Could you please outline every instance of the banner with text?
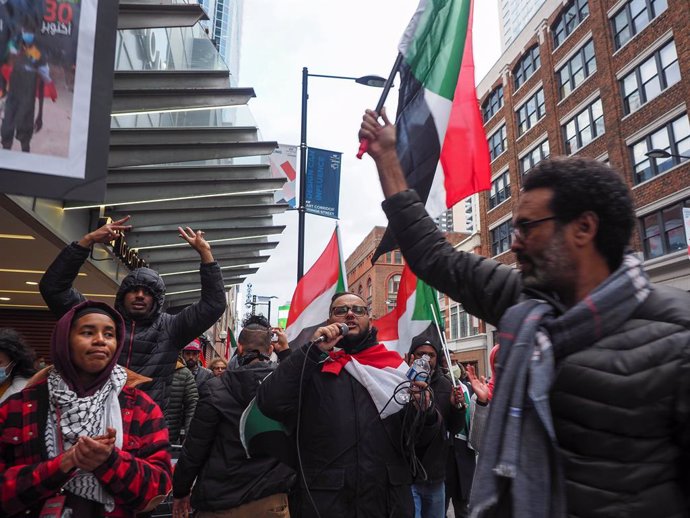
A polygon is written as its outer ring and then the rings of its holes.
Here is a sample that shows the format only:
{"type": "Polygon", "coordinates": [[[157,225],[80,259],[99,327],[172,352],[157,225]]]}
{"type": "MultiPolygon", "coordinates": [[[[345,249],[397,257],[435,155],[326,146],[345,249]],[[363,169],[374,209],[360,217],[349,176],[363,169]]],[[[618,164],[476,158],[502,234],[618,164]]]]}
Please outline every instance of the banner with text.
{"type": "Polygon", "coordinates": [[[306,183],[305,202],[306,212],[337,219],[338,215],[341,161],[342,153],[314,148],[309,148],[308,152],[305,183],[306,183]]]}

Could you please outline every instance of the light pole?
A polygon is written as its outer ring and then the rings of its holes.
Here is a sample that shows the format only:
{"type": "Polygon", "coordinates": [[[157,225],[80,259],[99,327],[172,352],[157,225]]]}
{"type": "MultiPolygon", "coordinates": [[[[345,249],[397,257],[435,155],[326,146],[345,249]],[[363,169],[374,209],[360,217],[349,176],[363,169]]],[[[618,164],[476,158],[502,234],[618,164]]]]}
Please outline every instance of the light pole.
{"type": "Polygon", "coordinates": [[[298,246],[297,269],[297,282],[303,277],[304,271],[304,242],[306,209],[305,205],[306,189],[306,184],[305,179],[306,175],[307,137],[307,113],[308,91],[308,77],[315,77],[332,79],[351,80],[363,85],[367,86],[383,88],[387,80],[379,76],[371,75],[356,77],[316,74],[310,74],[305,66],[302,71],[302,93],[301,116],[300,159],[299,182],[298,221],[298,246]]]}
{"type": "Polygon", "coordinates": [[[664,150],[660,149],[653,149],[646,153],[647,157],[656,159],[669,158],[690,159],[690,156],[683,155],[679,154],[674,154],[664,150]]]}

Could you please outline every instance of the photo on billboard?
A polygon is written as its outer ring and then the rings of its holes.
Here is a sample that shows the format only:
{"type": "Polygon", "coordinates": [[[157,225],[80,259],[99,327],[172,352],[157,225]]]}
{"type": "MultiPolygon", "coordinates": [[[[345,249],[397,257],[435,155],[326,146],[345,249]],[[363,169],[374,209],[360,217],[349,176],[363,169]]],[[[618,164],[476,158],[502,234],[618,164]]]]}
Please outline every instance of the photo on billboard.
{"type": "Polygon", "coordinates": [[[117,2],[98,0],[0,0],[0,192],[64,199],[99,201],[104,199],[110,124],[115,37],[117,26],[117,2]]]}

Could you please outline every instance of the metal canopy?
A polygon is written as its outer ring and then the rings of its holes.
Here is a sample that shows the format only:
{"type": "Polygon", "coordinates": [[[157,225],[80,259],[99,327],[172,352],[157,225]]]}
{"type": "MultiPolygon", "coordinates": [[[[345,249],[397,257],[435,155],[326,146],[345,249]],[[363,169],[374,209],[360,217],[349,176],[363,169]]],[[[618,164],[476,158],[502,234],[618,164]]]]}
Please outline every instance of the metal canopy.
{"type": "Polygon", "coordinates": [[[143,29],[173,27],[192,26],[202,20],[209,20],[201,5],[195,3],[183,4],[162,0],[152,1],[143,1],[121,0],[119,4],[118,29],[143,29]]]}
{"type": "MultiPolygon", "coordinates": [[[[123,62],[122,70],[115,70],[112,110],[114,117],[111,132],[106,198],[101,208],[75,203],[66,204],[68,209],[91,209],[94,219],[103,214],[116,219],[131,214],[133,227],[126,237],[127,245],[163,276],[166,285],[168,305],[179,307],[198,301],[200,287],[198,254],[178,236],[177,226],[202,229],[223,272],[226,288],[241,283],[269,258],[269,252],[279,244],[267,237],[280,234],[286,227],[274,224],[273,215],[283,213],[289,205],[274,201],[274,192],[282,187],[286,179],[273,177],[267,163],[247,165],[233,163],[234,158],[268,156],[277,146],[277,142],[260,142],[257,127],[235,125],[221,116],[219,108],[244,105],[256,94],[252,88],[231,87],[228,70],[214,70],[220,60],[213,58],[213,47],[199,39],[206,36],[193,25],[207,17],[198,2],[182,3],[177,0],[120,0],[119,29],[191,28],[165,32],[169,50],[163,59],[123,62]],[[224,162],[213,166],[204,161],[224,162]]],[[[129,36],[127,44],[144,46],[129,49],[130,55],[147,56],[149,39],[129,36]]]]}

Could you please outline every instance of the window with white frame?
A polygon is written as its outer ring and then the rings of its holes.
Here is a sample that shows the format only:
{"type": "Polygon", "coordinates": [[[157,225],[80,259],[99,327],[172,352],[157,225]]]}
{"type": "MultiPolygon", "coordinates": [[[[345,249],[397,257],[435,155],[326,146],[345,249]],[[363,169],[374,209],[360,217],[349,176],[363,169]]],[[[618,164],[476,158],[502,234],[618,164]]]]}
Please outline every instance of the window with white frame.
{"type": "Polygon", "coordinates": [[[573,0],[557,19],[551,30],[553,35],[554,49],[559,47],[563,42],[580,24],[589,14],[588,0],[573,0]]]}
{"type": "Polygon", "coordinates": [[[642,30],[653,20],[668,8],[667,0],[629,0],[611,19],[615,49],[618,49],[628,42],[631,38],[642,30]]]}
{"type": "Polygon", "coordinates": [[[520,158],[520,171],[523,176],[530,171],[529,170],[541,161],[549,156],[550,152],[548,139],[546,139],[540,143],[526,154],[520,158]]]}
{"type": "Polygon", "coordinates": [[[557,76],[560,98],[563,99],[581,84],[583,83],[585,79],[595,72],[597,69],[593,40],[589,40],[586,44],[581,47],[557,72],[557,76]]]}
{"type": "Polygon", "coordinates": [[[686,249],[687,244],[682,211],[683,207],[690,208],[690,197],[683,201],[644,216],[639,219],[645,259],[651,259],[686,249]]]}
{"type": "Polygon", "coordinates": [[[509,171],[507,170],[491,182],[491,186],[489,200],[489,208],[492,209],[510,197],[510,180],[509,171]]]}
{"type": "Polygon", "coordinates": [[[684,156],[690,156],[690,125],[687,112],[681,116],[669,122],[630,146],[633,161],[634,175],[633,179],[635,184],[641,183],[665,172],[676,165],[687,160],[684,156]],[[654,149],[664,150],[672,155],[667,158],[650,158],[645,154],[654,149]]]}
{"type": "Polygon", "coordinates": [[[505,124],[495,132],[489,136],[488,141],[490,154],[490,158],[492,161],[501,154],[507,149],[507,137],[506,128],[505,124]]]}
{"type": "Polygon", "coordinates": [[[455,303],[453,303],[450,308],[449,316],[450,322],[450,339],[455,340],[468,337],[479,335],[478,321],[477,319],[465,311],[462,305],[455,303]]]}
{"type": "Polygon", "coordinates": [[[400,285],[401,275],[399,274],[394,274],[389,278],[387,288],[387,302],[388,311],[391,311],[395,307],[398,293],[400,285]]]}
{"type": "Polygon", "coordinates": [[[482,107],[483,120],[485,123],[489,120],[500,110],[503,105],[504,101],[503,92],[503,87],[504,86],[500,85],[490,93],[490,94],[483,104],[482,107]]]}
{"type": "Polygon", "coordinates": [[[570,155],[588,144],[595,138],[603,134],[605,130],[604,124],[603,111],[601,99],[597,99],[576,115],[565,123],[562,127],[565,142],[566,152],[570,155]]]}
{"type": "Polygon", "coordinates": [[[620,80],[625,113],[629,114],[637,110],[645,103],[655,98],[666,89],[680,81],[680,72],[675,44],[672,40],[655,52],[643,62],[620,80]]]}
{"type": "Polygon", "coordinates": [[[507,220],[490,230],[491,251],[493,256],[509,251],[512,243],[512,220],[507,220]]]}
{"type": "Polygon", "coordinates": [[[544,92],[543,88],[541,88],[522,105],[518,109],[516,113],[518,128],[518,134],[521,135],[536,124],[545,114],[545,107],[544,92]]]}
{"type": "Polygon", "coordinates": [[[517,64],[513,71],[515,86],[515,90],[519,89],[522,84],[533,75],[540,66],[540,61],[539,46],[535,45],[527,51],[517,64]]]}

